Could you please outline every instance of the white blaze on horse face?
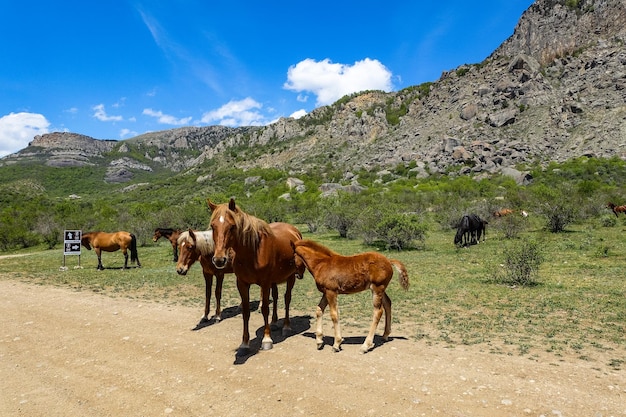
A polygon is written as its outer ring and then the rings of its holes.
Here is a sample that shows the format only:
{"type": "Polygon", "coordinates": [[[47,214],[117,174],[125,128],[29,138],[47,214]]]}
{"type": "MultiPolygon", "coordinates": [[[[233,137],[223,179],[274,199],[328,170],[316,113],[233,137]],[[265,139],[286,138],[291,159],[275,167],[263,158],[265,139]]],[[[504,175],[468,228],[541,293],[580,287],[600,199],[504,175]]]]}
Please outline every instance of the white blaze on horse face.
{"type": "Polygon", "coordinates": [[[219,222],[222,223],[224,223],[225,219],[224,220],[224,216],[220,216],[219,218],[219,222]]]}

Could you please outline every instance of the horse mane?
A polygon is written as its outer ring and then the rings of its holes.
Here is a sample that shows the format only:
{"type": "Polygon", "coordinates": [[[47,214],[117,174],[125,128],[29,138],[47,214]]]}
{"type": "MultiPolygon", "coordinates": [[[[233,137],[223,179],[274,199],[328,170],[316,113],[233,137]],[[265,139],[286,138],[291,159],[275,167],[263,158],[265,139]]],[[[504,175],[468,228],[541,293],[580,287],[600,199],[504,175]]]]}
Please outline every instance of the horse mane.
{"type": "Polygon", "coordinates": [[[300,241],[303,246],[306,246],[311,248],[317,252],[319,254],[321,254],[327,256],[334,256],[341,255],[326,246],[325,246],[315,241],[309,239],[305,239],[300,241]]]}
{"type": "Polygon", "coordinates": [[[154,231],[158,231],[162,234],[171,234],[175,232],[176,230],[177,229],[169,228],[158,228],[154,231]]]}
{"type": "Polygon", "coordinates": [[[215,217],[222,215],[222,211],[229,210],[233,213],[233,217],[236,223],[237,237],[245,246],[249,246],[256,251],[260,242],[261,235],[272,235],[273,233],[268,223],[263,220],[245,212],[240,208],[236,206],[236,210],[231,210],[228,204],[222,204],[215,209],[212,216],[215,217]]]}
{"type": "MultiPolygon", "coordinates": [[[[202,255],[208,255],[214,253],[214,245],[213,234],[211,230],[205,231],[194,231],[197,251],[198,249],[202,255]]],[[[182,231],[178,239],[177,244],[180,245],[184,241],[192,238],[189,235],[189,231],[182,231]]]]}

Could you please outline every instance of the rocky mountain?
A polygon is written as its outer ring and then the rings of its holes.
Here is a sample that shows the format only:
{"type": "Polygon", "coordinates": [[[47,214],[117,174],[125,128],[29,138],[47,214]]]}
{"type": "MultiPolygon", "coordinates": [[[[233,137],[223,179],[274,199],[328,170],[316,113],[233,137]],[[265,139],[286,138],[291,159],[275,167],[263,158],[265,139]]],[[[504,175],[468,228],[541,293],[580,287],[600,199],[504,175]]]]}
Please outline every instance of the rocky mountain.
{"type": "Polygon", "coordinates": [[[445,72],[436,81],[390,93],[368,91],[342,98],[332,105],[319,108],[298,120],[285,118],[265,127],[189,127],[145,134],[125,141],[102,141],[71,133],[54,133],[38,137],[25,149],[1,160],[0,164],[16,163],[43,156],[47,164],[57,166],[103,163],[110,164],[108,181],[127,181],[135,169],[167,168],[175,172],[193,167],[208,159],[241,167],[277,167],[298,172],[329,163],[346,168],[386,169],[402,163],[411,165],[416,176],[450,171],[482,177],[538,161],[559,161],[583,155],[601,157],[626,157],[626,0],[537,0],[523,14],[512,35],[482,63],[464,65],[445,72]]]}

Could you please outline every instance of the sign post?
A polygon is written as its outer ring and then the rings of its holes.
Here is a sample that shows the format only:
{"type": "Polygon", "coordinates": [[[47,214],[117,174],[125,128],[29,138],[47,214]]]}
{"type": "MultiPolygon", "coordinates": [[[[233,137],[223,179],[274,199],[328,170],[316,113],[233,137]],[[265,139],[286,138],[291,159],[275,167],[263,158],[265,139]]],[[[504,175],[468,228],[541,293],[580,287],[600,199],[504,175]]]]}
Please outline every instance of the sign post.
{"type": "Polygon", "coordinates": [[[67,270],[66,263],[66,255],[78,255],[78,265],[74,268],[82,268],[80,264],[81,246],[82,230],[64,230],[64,249],[63,266],[59,269],[63,270],[67,270]]]}

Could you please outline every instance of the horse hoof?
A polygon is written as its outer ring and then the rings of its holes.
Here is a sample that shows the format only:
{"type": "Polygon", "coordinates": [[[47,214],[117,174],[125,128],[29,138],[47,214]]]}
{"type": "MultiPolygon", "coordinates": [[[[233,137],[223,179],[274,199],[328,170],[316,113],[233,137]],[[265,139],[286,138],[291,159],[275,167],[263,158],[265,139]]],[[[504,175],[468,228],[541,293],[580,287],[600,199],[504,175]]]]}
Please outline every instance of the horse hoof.
{"type": "Polygon", "coordinates": [[[341,351],[341,347],[339,346],[333,346],[333,352],[337,353],[341,351]]]}
{"type": "Polygon", "coordinates": [[[271,350],[273,347],[273,342],[271,341],[263,341],[261,346],[261,350],[267,351],[265,350],[271,350]]]}
{"type": "Polygon", "coordinates": [[[360,353],[363,354],[367,353],[373,346],[373,344],[371,345],[365,345],[364,343],[360,349],[360,353]]]}
{"type": "Polygon", "coordinates": [[[292,328],[287,326],[288,327],[283,326],[282,331],[282,336],[289,336],[289,335],[293,334],[293,332],[292,328]]]}
{"type": "Polygon", "coordinates": [[[324,343],[318,343],[317,346],[317,350],[322,350],[324,346],[324,343]]]}

